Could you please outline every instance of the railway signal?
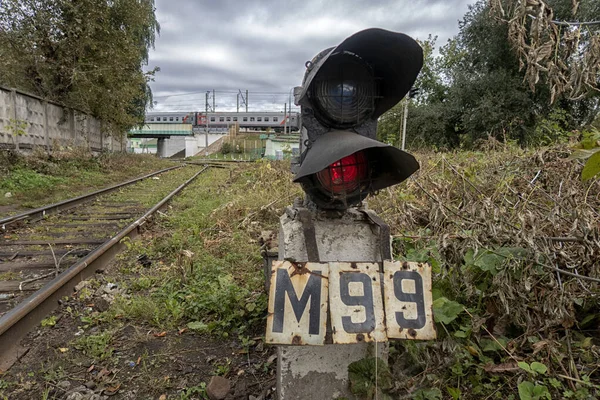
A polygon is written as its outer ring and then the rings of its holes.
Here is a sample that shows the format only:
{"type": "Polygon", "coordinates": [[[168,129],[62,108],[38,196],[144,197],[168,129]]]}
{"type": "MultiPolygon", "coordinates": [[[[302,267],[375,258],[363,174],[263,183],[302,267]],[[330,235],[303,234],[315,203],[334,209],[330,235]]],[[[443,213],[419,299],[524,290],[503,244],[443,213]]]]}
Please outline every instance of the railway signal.
{"type": "Polygon", "coordinates": [[[343,210],[362,201],[368,194],[403,181],[419,169],[419,164],[412,155],[377,140],[377,119],[397,103],[409,92],[423,64],[423,54],[418,42],[403,34],[374,28],[356,33],[335,47],[324,50],[307,63],[302,87],[296,89],[296,103],[301,106],[304,130],[301,139],[301,150],[300,163],[295,168],[296,175],[293,181],[300,183],[310,200],[320,209],[343,210]]]}

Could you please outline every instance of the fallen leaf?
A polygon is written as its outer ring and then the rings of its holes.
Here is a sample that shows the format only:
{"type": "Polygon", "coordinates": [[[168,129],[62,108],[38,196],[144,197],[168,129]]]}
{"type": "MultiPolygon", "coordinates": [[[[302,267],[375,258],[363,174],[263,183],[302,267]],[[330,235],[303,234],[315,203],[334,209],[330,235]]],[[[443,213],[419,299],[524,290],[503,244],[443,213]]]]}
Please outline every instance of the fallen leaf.
{"type": "Polygon", "coordinates": [[[101,378],[110,374],[112,372],[105,368],[104,368],[98,373],[97,378],[101,378]]]}
{"type": "Polygon", "coordinates": [[[62,353],[64,353],[68,351],[70,349],[66,348],[59,348],[59,351],[62,353]]]}
{"type": "Polygon", "coordinates": [[[137,360],[136,365],[139,365],[141,361],[141,356],[139,356],[137,360]]]}
{"type": "Polygon", "coordinates": [[[166,394],[162,394],[159,398],[159,400],[166,400],[167,398],[166,394]]]}
{"type": "Polygon", "coordinates": [[[521,368],[514,362],[507,362],[509,363],[493,364],[489,364],[484,366],[484,370],[489,373],[494,373],[507,372],[519,370],[521,368]]]}
{"type": "Polygon", "coordinates": [[[180,335],[187,331],[187,328],[183,328],[179,330],[178,333],[180,335]]]}
{"type": "Polygon", "coordinates": [[[115,386],[106,388],[103,393],[110,396],[116,394],[119,390],[121,386],[121,384],[120,383],[115,386]]]}
{"type": "Polygon", "coordinates": [[[92,365],[88,368],[87,372],[90,373],[94,370],[95,366],[96,365],[92,365]]]}
{"type": "Polygon", "coordinates": [[[154,334],[155,337],[165,337],[167,334],[167,332],[165,331],[162,332],[154,334]]]}

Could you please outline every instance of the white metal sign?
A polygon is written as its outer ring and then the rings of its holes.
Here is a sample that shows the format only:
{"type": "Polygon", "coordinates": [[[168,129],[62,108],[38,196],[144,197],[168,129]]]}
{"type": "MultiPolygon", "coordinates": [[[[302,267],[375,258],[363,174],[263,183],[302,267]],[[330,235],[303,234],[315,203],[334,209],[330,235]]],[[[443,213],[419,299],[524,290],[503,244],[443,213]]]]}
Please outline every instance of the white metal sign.
{"type": "Polygon", "coordinates": [[[271,344],[304,345],[321,345],[325,343],[328,306],[333,343],[383,342],[389,339],[435,339],[436,335],[432,312],[431,269],[429,265],[411,262],[385,261],[382,274],[379,263],[294,263],[287,261],[275,261],[272,270],[267,324],[266,341],[271,344]]]}
{"type": "Polygon", "coordinates": [[[293,263],[286,261],[275,261],[272,266],[271,289],[269,298],[266,342],[273,344],[318,345],[324,345],[326,332],[328,283],[329,265],[322,263],[293,263]]]}
{"type": "Polygon", "coordinates": [[[375,263],[330,263],[329,288],[330,313],[333,339],[333,343],[344,343],[369,342],[373,341],[382,342],[386,341],[383,304],[380,280],[379,265],[375,263]]]}
{"type": "Polygon", "coordinates": [[[384,288],[387,334],[388,338],[403,339],[414,339],[429,340],[437,338],[433,319],[432,306],[431,275],[431,267],[427,264],[412,262],[384,261],[384,288]]]}

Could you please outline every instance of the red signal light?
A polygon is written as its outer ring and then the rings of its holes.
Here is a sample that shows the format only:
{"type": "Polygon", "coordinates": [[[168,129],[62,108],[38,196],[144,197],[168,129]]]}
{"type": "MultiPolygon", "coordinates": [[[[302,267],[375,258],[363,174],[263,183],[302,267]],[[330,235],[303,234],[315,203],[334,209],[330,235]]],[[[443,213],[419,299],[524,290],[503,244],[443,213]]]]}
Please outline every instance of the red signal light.
{"type": "Polygon", "coordinates": [[[365,182],[368,173],[367,164],[367,160],[364,152],[360,151],[343,158],[333,163],[323,170],[317,173],[317,179],[324,189],[334,194],[351,193],[359,189],[361,184],[365,182]]]}

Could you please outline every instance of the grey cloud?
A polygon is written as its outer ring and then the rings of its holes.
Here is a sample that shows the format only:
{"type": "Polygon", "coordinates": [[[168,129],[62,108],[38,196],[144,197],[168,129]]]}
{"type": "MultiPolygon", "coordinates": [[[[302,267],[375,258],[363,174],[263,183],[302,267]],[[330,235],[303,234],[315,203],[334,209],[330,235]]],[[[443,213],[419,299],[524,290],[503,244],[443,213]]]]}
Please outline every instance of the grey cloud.
{"type": "MultiPolygon", "coordinates": [[[[149,67],[159,66],[161,70],[151,85],[160,107],[174,106],[175,97],[165,100],[165,95],[201,91],[213,88],[222,92],[248,89],[252,92],[276,92],[287,93],[292,87],[300,84],[304,71],[304,63],[321,50],[335,45],[354,32],[372,26],[403,32],[423,40],[430,34],[439,36],[439,45],[458,32],[457,23],[473,0],[370,0],[329,0],[285,1],[263,0],[178,1],[156,0],[157,16],[162,27],[155,49],[150,56],[149,67]]],[[[181,106],[204,107],[204,98],[201,96],[181,106]]],[[[274,101],[255,96],[257,108],[274,101]]],[[[275,104],[287,102],[287,96],[282,95],[275,104]]],[[[234,94],[232,107],[236,107],[234,94]]],[[[231,100],[224,103],[231,105],[231,100]]]]}

